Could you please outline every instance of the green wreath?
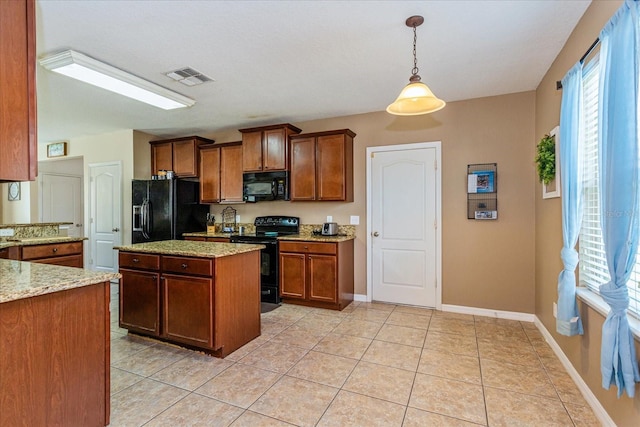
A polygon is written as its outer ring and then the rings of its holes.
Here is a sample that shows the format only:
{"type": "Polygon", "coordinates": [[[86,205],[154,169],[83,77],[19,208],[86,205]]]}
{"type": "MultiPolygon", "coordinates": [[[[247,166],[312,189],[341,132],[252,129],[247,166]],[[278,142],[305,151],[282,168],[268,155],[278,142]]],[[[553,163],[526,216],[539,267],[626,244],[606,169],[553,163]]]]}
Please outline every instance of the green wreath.
{"type": "Polygon", "coordinates": [[[537,153],[535,159],[539,180],[546,185],[550,183],[555,178],[556,170],[555,145],[555,138],[547,134],[540,141],[537,146],[537,153]]]}

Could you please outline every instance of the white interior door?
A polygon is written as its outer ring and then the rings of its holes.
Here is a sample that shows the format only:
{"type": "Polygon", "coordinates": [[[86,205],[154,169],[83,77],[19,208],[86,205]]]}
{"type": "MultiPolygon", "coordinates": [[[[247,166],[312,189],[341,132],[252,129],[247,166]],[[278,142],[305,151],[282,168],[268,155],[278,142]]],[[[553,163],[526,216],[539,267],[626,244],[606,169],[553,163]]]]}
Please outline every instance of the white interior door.
{"type": "Polygon", "coordinates": [[[40,175],[42,190],[40,193],[41,197],[41,222],[72,222],[71,226],[60,226],[60,230],[67,229],[68,236],[75,237],[84,237],[83,216],[84,218],[83,199],[82,176],[76,176],[64,175],[44,173],[40,175]]]}
{"type": "Polygon", "coordinates": [[[439,151],[439,143],[432,143],[390,147],[372,147],[369,156],[369,211],[370,293],[372,300],[429,307],[438,307],[441,301],[438,286],[440,271],[440,241],[438,229],[440,206],[439,151]]]}
{"type": "Polygon", "coordinates": [[[121,244],[122,198],[122,188],[121,167],[120,163],[93,164],[89,166],[90,176],[90,190],[89,194],[90,204],[89,220],[90,232],[90,253],[89,268],[93,270],[102,271],[117,272],[118,268],[117,257],[117,252],[112,248],[121,244]]]}

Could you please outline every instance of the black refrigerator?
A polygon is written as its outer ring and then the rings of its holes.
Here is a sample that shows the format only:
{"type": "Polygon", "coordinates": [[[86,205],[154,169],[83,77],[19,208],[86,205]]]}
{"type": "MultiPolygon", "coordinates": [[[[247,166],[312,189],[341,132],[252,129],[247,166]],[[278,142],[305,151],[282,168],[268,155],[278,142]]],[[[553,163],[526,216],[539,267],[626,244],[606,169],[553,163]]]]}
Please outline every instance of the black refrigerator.
{"type": "Polygon", "coordinates": [[[199,204],[199,182],[181,179],[167,179],[163,180],[132,180],[132,215],[132,243],[139,243],[166,240],[183,239],[182,234],[186,232],[206,231],[206,218],[209,211],[209,206],[199,204]]]}

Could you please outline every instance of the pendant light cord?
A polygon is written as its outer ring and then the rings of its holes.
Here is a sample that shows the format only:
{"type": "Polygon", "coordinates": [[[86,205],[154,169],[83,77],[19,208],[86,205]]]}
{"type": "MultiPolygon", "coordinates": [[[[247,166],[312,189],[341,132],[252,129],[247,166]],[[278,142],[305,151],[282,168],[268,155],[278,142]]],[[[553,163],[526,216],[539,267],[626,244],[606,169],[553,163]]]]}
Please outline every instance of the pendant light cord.
{"type": "Polygon", "coordinates": [[[417,75],[419,70],[417,66],[416,46],[417,38],[416,25],[413,25],[413,31],[414,35],[413,44],[413,48],[414,66],[412,70],[412,75],[417,75]]]}

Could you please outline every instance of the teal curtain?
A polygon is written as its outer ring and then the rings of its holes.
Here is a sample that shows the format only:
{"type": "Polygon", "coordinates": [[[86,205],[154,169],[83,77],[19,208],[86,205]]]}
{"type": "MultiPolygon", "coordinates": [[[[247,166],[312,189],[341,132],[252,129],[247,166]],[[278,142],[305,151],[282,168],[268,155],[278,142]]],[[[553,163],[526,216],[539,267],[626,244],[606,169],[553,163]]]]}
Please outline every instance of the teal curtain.
{"type": "Polygon", "coordinates": [[[583,182],[582,154],[580,148],[580,141],[582,137],[583,119],[582,63],[579,62],[573,66],[562,80],[563,93],[561,106],[559,139],[560,151],[560,169],[562,173],[561,182],[563,247],[560,254],[563,264],[563,270],[559,273],[558,284],[558,294],[556,328],[558,333],[568,336],[583,334],[583,327],[579,315],[576,298],[576,284],[575,271],[579,258],[575,247],[579,237],[582,218],[583,204],[582,200],[583,182]]]}
{"type": "Polygon", "coordinates": [[[599,113],[601,223],[608,267],[611,281],[600,286],[600,293],[611,309],[604,323],[602,333],[601,363],[602,385],[606,390],[614,383],[618,389],[619,398],[625,390],[629,398],[634,396],[635,383],[640,381],[633,337],[630,330],[626,311],[629,305],[629,298],[626,285],[635,263],[638,243],[639,217],[638,146],[639,142],[638,113],[639,68],[638,64],[639,34],[639,2],[627,0],[606,25],[600,34],[601,46],[600,55],[601,59],[599,113]]]}

